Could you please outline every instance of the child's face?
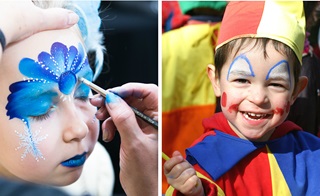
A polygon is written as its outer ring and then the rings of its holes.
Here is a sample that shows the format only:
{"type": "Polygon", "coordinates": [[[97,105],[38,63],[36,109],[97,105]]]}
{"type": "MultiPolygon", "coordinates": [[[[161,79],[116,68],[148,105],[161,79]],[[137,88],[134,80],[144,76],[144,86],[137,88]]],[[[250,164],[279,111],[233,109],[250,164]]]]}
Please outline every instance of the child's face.
{"type": "Polygon", "coordinates": [[[77,82],[77,77],[81,76],[91,80],[92,72],[86,59],[85,51],[82,47],[80,38],[72,29],[65,30],[42,32],[8,47],[3,55],[0,71],[0,146],[0,175],[12,178],[16,178],[34,182],[55,185],[66,185],[76,181],[81,174],[84,162],[91,153],[98,138],[99,122],[95,119],[96,108],[89,103],[88,99],[91,94],[90,88],[77,82]]]}
{"type": "Polygon", "coordinates": [[[267,53],[268,57],[264,58],[263,49],[258,47],[250,50],[246,49],[252,47],[253,45],[241,49],[234,59],[232,53],[222,68],[221,73],[219,78],[215,77],[213,68],[209,68],[209,76],[213,84],[214,89],[217,96],[221,96],[221,108],[229,123],[232,129],[242,138],[254,141],[266,141],[271,135],[276,127],[280,125],[286,118],[288,114],[291,105],[300,91],[302,90],[298,83],[297,91],[294,91],[294,79],[292,63],[288,58],[275,50],[270,41],[267,47],[267,53]]]}

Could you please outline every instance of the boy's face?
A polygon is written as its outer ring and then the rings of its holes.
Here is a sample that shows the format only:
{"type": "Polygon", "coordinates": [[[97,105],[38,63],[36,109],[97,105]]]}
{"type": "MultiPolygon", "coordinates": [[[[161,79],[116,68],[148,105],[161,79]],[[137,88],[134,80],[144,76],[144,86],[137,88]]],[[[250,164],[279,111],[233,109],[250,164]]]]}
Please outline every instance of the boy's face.
{"type": "Polygon", "coordinates": [[[286,118],[289,112],[290,106],[294,101],[299,92],[304,88],[304,84],[301,84],[301,80],[297,85],[297,90],[294,91],[294,79],[292,63],[287,57],[277,52],[269,42],[267,46],[267,51],[268,57],[264,58],[263,49],[258,47],[249,50],[253,45],[243,48],[237,53],[235,59],[231,53],[228,59],[222,68],[220,77],[215,76],[213,66],[209,65],[208,73],[217,96],[221,96],[221,105],[222,111],[226,117],[232,129],[236,132],[239,137],[254,141],[265,141],[269,139],[275,128],[281,124],[286,118]]]}
{"type": "Polygon", "coordinates": [[[0,175],[12,178],[16,178],[38,183],[57,185],[67,185],[77,180],[82,171],[83,165],[93,149],[98,137],[99,123],[95,116],[96,108],[89,103],[88,99],[91,94],[90,89],[76,80],[80,76],[92,80],[92,73],[79,37],[72,29],[52,31],[39,33],[27,39],[11,45],[6,49],[0,67],[0,127],[0,175]]]}

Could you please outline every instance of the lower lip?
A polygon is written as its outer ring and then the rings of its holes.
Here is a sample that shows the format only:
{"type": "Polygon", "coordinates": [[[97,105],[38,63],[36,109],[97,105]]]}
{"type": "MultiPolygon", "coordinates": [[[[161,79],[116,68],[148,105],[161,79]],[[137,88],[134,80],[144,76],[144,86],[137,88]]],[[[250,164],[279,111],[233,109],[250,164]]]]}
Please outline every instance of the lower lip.
{"type": "Polygon", "coordinates": [[[82,166],[85,162],[86,158],[86,152],[80,155],[77,155],[72,158],[65,161],[61,163],[63,166],[68,167],[72,167],[70,168],[82,166]]]}

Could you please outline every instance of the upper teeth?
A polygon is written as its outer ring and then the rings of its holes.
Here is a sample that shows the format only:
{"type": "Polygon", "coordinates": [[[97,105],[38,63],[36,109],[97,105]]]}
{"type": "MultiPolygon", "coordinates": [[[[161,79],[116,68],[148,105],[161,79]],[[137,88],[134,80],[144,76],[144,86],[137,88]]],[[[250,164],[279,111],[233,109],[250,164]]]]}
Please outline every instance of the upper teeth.
{"type": "Polygon", "coordinates": [[[249,115],[253,117],[259,117],[259,118],[267,116],[265,115],[267,114],[262,114],[250,113],[251,112],[247,113],[249,115]]]}

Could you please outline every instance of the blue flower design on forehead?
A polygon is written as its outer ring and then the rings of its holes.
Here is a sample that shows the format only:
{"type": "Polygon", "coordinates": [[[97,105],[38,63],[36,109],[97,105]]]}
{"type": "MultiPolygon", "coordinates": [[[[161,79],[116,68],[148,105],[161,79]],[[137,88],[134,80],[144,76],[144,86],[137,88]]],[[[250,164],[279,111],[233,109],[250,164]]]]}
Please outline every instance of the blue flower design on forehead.
{"type": "Polygon", "coordinates": [[[25,58],[20,61],[19,68],[20,72],[31,79],[29,81],[41,80],[45,83],[46,82],[50,82],[57,83],[60,91],[67,96],[71,93],[77,82],[76,74],[84,68],[89,68],[88,64],[88,60],[80,43],[78,49],[72,45],[69,49],[63,44],[55,41],[51,48],[51,54],[45,52],[41,52],[38,56],[38,61],[29,58],[25,58]]]}
{"type": "Polygon", "coordinates": [[[60,42],[54,42],[51,47],[50,53],[42,52],[38,55],[38,61],[28,58],[23,58],[19,64],[19,70],[26,78],[22,81],[16,82],[10,85],[9,89],[11,93],[8,97],[8,102],[6,106],[7,111],[7,115],[10,119],[17,118],[21,120],[27,126],[23,133],[16,131],[21,141],[18,149],[24,148],[23,159],[29,152],[33,155],[37,161],[41,158],[44,159],[38,147],[38,143],[46,138],[46,137],[39,135],[39,130],[37,130],[33,133],[30,129],[30,117],[45,114],[55,104],[57,95],[56,88],[63,94],[67,96],[71,94],[77,83],[77,76],[84,77],[89,80],[92,80],[93,73],[89,65],[87,57],[81,44],[79,43],[78,48],[71,46],[69,48],[60,42]]]}

